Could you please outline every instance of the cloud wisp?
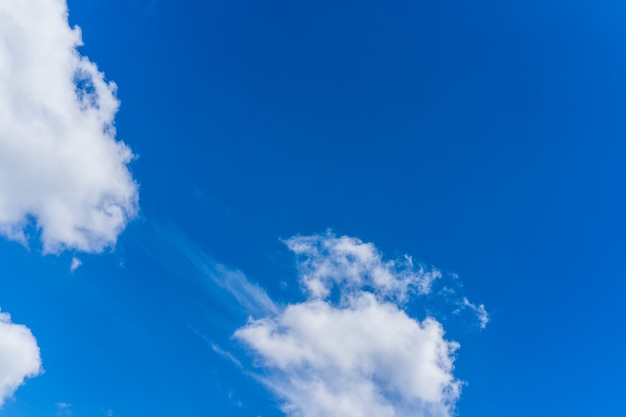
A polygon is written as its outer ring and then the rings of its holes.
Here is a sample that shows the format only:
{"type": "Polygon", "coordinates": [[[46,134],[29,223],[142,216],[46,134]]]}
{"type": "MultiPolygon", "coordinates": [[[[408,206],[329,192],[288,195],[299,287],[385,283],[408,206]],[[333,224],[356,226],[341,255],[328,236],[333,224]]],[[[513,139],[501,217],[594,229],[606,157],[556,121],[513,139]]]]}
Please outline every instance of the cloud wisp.
{"type": "Polygon", "coordinates": [[[446,339],[442,324],[432,317],[419,320],[410,316],[403,307],[411,297],[429,294],[434,280],[442,276],[437,270],[414,265],[410,257],[397,260],[386,260],[373,244],[346,236],[338,237],[329,232],[319,235],[293,237],[284,242],[296,255],[300,282],[306,298],[303,302],[288,305],[276,314],[250,320],[246,325],[236,331],[234,337],[250,349],[264,371],[261,379],[283,402],[282,410],[290,417],[319,417],[333,415],[352,417],[451,417],[463,383],[453,376],[455,353],[460,345],[446,339]]]}
{"type": "Polygon", "coordinates": [[[26,244],[35,229],[40,236],[44,253],[56,253],[66,249],[97,253],[114,245],[118,236],[138,210],[138,187],[127,167],[133,157],[131,150],[116,138],[114,118],[119,106],[115,84],[107,82],[94,63],[76,50],[82,44],[80,28],[68,26],[68,10],[65,0],[8,0],[0,2],[0,234],[26,244]]]}
{"type": "Polygon", "coordinates": [[[485,329],[489,321],[489,315],[485,308],[484,304],[477,305],[469,301],[467,297],[463,297],[462,303],[460,307],[457,311],[461,311],[463,309],[467,309],[474,314],[478,321],[478,325],[481,329],[485,329]]]}
{"type": "Polygon", "coordinates": [[[165,240],[174,244],[173,246],[178,252],[182,253],[185,259],[190,262],[194,269],[203,279],[216,285],[222,290],[227,291],[245,311],[245,313],[256,317],[264,316],[270,314],[276,314],[280,309],[260,286],[249,281],[243,272],[220,263],[208,255],[200,248],[180,233],[172,230],[157,228],[161,236],[165,236],[165,240]]]}
{"type": "Polygon", "coordinates": [[[403,303],[412,291],[421,294],[430,294],[433,281],[442,277],[437,269],[427,270],[421,265],[414,265],[412,258],[406,255],[401,260],[384,260],[382,255],[372,243],[366,243],[356,238],[346,236],[336,237],[330,231],[323,235],[296,236],[284,241],[288,247],[298,258],[298,268],[301,282],[304,286],[308,296],[317,299],[323,299],[328,297],[334,286],[347,293],[363,287],[369,287],[379,296],[390,298],[403,303]]]}
{"type": "Polygon", "coordinates": [[[11,397],[19,386],[23,384],[26,378],[34,377],[40,374],[42,370],[39,347],[31,331],[25,326],[13,323],[9,314],[0,311],[0,407],[2,407],[6,399],[11,397]]]}

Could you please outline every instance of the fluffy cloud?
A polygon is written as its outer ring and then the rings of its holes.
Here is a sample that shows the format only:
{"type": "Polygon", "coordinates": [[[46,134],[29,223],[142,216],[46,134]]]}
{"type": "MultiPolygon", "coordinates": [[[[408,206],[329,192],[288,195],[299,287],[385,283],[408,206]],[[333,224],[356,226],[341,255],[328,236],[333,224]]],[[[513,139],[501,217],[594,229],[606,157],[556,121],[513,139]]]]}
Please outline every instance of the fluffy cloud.
{"type": "Polygon", "coordinates": [[[0,4],[0,233],[12,239],[27,243],[27,231],[35,227],[40,233],[44,252],[57,252],[68,248],[89,252],[98,252],[114,244],[130,218],[136,215],[138,200],[137,186],[126,165],[134,158],[129,148],[115,139],[114,119],[119,103],[115,95],[115,84],[106,82],[94,63],[79,54],[76,48],[81,45],[80,29],[68,27],[68,12],[65,0],[3,0],[0,4]]]}
{"type": "Polygon", "coordinates": [[[458,345],[444,339],[442,326],[432,318],[419,322],[409,317],[394,304],[381,302],[367,292],[352,298],[349,305],[337,307],[318,299],[290,306],[278,317],[253,321],[237,332],[236,336],[247,343],[263,359],[263,364],[272,371],[267,384],[288,402],[283,408],[289,415],[307,417],[338,415],[348,417],[449,416],[451,407],[460,394],[460,383],[452,376],[453,354],[458,345]]]}
{"type": "Polygon", "coordinates": [[[23,384],[25,378],[37,376],[41,371],[41,362],[39,350],[37,343],[30,330],[25,326],[12,323],[10,315],[6,313],[0,312],[0,408],[8,397],[12,396],[16,389],[23,384]]]}
{"type": "Polygon", "coordinates": [[[300,280],[307,298],[303,302],[287,306],[277,314],[259,319],[252,319],[235,333],[235,337],[251,349],[266,372],[261,379],[284,401],[283,412],[292,417],[319,417],[333,415],[352,417],[446,417],[453,415],[455,404],[459,397],[462,383],[453,376],[453,363],[458,344],[445,339],[443,326],[432,317],[421,321],[411,317],[401,308],[408,297],[428,294],[434,280],[442,275],[437,271],[415,266],[409,257],[397,261],[385,260],[375,246],[350,237],[337,237],[329,233],[323,235],[299,236],[287,240],[286,244],[297,255],[300,280]]]}

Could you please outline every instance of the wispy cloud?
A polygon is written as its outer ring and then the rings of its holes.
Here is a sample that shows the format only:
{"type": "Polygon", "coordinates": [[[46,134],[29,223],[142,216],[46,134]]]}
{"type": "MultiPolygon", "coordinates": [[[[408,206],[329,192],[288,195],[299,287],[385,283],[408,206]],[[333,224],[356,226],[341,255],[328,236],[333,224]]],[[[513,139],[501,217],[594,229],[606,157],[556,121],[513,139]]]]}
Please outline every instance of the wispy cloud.
{"type": "Polygon", "coordinates": [[[209,337],[203,334],[196,329],[191,326],[189,326],[192,331],[206,342],[207,345],[217,354],[223,358],[231,362],[239,368],[243,370],[244,368],[240,361],[231,353],[221,347],[216,343],[212,341],[209,337]]]}
{"type": "Polygon", "coordinates": [[[256,316],[262,316],[268,314],[276,314],[279,310],[276,305],[263,289],[256,284],[250,282],[243,272],[230,268],[218,263],[204,262],[198,267],[204,272],[205,276],[211,279],[220,286],[225,289],[233,295],[241,306],[250,314],[256,316]]]}
{"type": "Polygon", "coordinates": [[[7,398],[11,397],[18,387],[24,383],[25,379],[37,376],[42,372],[40,353],[36,340],[29,329],[26,326],[13,323],[9,314],[0,311],[0,406],[1,408],[7,398]]]}
{"type": "Polygon", "coordinates": [[[241,363],[234,355],[227,351],[223,349],[218,345],[212,342],[211,346],[212,350],[219,355],[224,358],[230,361],[238,367],[238,368],[243,369],[243,367],[241,363]]]}
{"type": "Polygon", "coordinates": [[[247,314],[257,317],[278,313],[279,309],[263,288],[251,282],[242,271],[224,265],[218,262],[186,237],[177,231],[158,229],[162,236],[181,253],[193,266],[195,270],[199,275],[232,295],[247,314]]]}
{"type": "Polygon", "coordinates": [[[56,402],[57,411],[57,415],[58,417],[65,416],[70,416],[72,415],[71,404],[64,402],[58,402],[57,404],[56,402]]]}
{"type": "Polygon", "coordinates": [[[58,252],[68,248],[88,252],[99,252],[113,245],[129,220],[137,214],[138,191],[127,165],[134,158],[131,149],[115,139],[114,118],[119,106],[115,93],[116,85],[108,82],[93,62],[79,53],[76,48],[82,44],[80,28],[68,26],[66,2],[53,0],[5,0],[0,3],[0,153],[0,233],[9,238],[28,244],[27,230],[39,230],[44,252],[58,252]]]}
{"type": "Polygon", "coordinates": [[[371,287],[375,294],[385,297],[389,297],[401,302],[406,300],[412,290],[422,294],[430,293],[433,281],[441,277],[441,273],[434,268],[428,269],[422,265],[414,265],[412,258],[406,255],[400,259],[384,261],[382,255],[372,243],[366,243],[357,238],[345,236],[338,237],[329,231],[324,235],[296,236],[284,241],[290,250],[298,256],[298,266],[301,281],[304,285],[309,296],[313,298],[327,298],[333,286],[338,286],[343,292],[367,286],[371,287]]]}
{"type": "Polygon", "coordinates": [[[463,309],[467,309],[471,311],[478,320],[478,324],[481,329],[485,329],[489,321],[489,315],[485,308],[486,307],[482,304],[477,305],[470,302],[467,297],[464,297],[460,306],[459,310],[463,309]]]}

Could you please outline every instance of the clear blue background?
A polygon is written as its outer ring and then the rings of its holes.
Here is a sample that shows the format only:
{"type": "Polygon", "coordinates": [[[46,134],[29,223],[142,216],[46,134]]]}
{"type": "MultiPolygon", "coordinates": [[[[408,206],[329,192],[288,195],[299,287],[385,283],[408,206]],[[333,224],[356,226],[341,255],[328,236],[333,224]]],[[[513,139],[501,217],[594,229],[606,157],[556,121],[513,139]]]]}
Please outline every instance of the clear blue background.
{"type": "Polygon", "coordinates": [[[129,226],[111,255],[81,257],[85,265],[69,274],[70,255],[40,257],[36,243],[29,252],[15,243],[0,242],[0,306],[37,335],[47,373],[24,385],[0,413],[7,417],[56,416],[55,402],[70,402],[75,416],[101,415],[111,408],[117,416],[280,416],[275,399],[259,384],[210,348],[212,343],[235,349],[229,335],[247,319],[235,302],[203,280],[168,241],[168,229],[182,232],[218,261],[241,268],[274,298],[286,302],[294,297],[294,277],[293,260],[278,239],[328,229],[373,242],[389,256],[406,253],[444,270],[459,274],[471,299],[485,304],[493,319],[483,333],[451,324],[448,336],[461,343],[455,375],[468,382],[457,410],[462,417],[626,415],[623,398],[625,264],[626,7],[620,1],[558,1],[269,1],[69,0],[70,22],[82,26],[85,46],[81,48],[118,86],[122,106],[117,119],[118,134],[140,157],[131,167],[141,186],[142,217],[129,226]]]}

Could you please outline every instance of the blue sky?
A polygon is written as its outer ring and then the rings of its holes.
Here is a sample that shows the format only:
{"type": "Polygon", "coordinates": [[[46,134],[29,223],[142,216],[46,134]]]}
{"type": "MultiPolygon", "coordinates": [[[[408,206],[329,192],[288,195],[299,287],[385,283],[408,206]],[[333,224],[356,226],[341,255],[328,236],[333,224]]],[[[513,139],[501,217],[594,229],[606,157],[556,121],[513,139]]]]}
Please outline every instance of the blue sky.
{"type": "Polygon", "coordinates": [[[68,1],[69,17],[62,0],[5,1],[0,6],[0,395],[0,417],[63,416],[358,416],[479,417],[625,414],[621,393],[626,339],[621,330],[625,249],[626,63],[625,7],[618,1],[404,2],[345,2],[112,0],[68,1]]]}

